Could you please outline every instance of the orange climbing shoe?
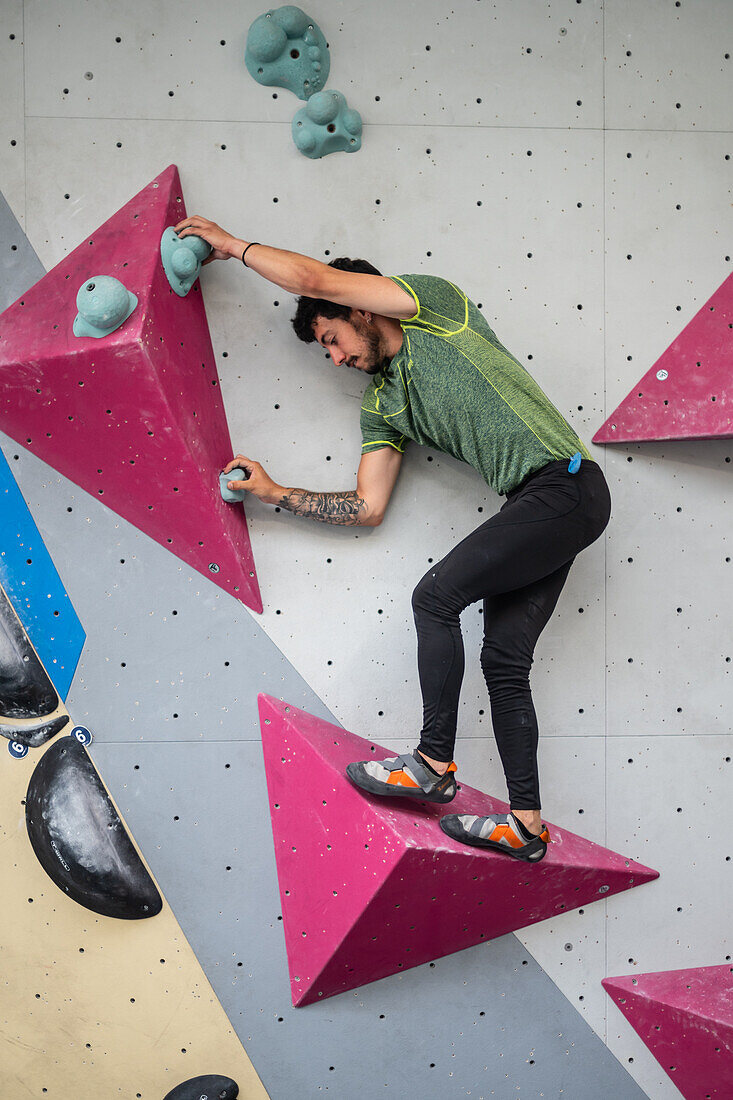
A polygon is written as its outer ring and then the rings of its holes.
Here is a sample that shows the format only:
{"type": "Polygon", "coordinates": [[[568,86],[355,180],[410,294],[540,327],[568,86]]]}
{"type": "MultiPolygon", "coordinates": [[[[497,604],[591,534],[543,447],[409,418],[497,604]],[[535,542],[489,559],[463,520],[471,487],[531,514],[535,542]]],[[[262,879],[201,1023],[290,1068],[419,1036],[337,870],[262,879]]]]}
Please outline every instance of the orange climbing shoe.
{"type": "Polygon", "coordinates": [[[521,860],[537,862],[544,858],[551,839],[547,827],[543,825],[543,832],[538,836],[534,836],[529,840],[525,839],[514,815],[510,813],[484,817],[475,815],[448,815],[440,819],[440,827],[451,838],[465,844],[497,850],[521,860]]]}
{"type": "Polygon", "coordinates": [[[348,779],[357,787],[369,793],[383,796],[409,798],[425,801],[444,803],[450,802],[455,796],[457,788],[455,779],[456,765],[452,762],[443,776],[437,776],[426,764],[416,749],[413,754],[406,754],[380,761],[368,760],[347,765],[346,772],[348,779]]]}

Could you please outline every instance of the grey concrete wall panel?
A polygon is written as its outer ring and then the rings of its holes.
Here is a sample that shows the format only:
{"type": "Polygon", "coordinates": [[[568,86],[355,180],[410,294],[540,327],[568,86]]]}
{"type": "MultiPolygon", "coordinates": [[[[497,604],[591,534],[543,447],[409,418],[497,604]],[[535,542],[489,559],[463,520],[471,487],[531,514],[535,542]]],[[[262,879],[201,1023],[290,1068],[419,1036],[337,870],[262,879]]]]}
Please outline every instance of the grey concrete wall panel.
{"type": "MultiPolygon", "coordinates": [[[[536,0],[476,4],[475,0],[424,0],[418,14],[407,3],[380,4],[377,18],[367,17],[361,5],[340,1],[305,8],[317,21],[332,49],[328,87],[342,90],[367,125],[556,126],[601,126],[603,115],[603,6],[600,0],[550,0],[538,11],[536,0]]],[[[57,0],[52,19],[42,3],[26,5],[28,114],[58,118],[118,118],[205,121],[213,118],[289,124],[299,104],[284,90],[263,88],[252,80],[243,64],[247,27],[268,5],[250,2],[237,8],[225,0],[209,0],[204,9],[192,4],[182,8],[170,0],[147,10],[143,26],[136,4],[120,5],[111,21],[108,12],[69,0],[57,0]]]]}
{"type": "Polygon", "coordinates": [[[728,0],[705,0],[703,4],[672,0],[646,0],[641,6],[634,0],[609,0],[605,3],[606,79],[606,125],[611,129],[658,131],[730,130],[730,104],[733,100],[733,52],[730,34],[731,9],[728,0]]]}
{"type": "MultiPolygon", "coordinates": [[[[25,132],[25,90],[24,5],[23,0],[3,0],[0,10],[0,102],[2,106],[0,113],[0,189],[20,222],[24,225],[25,209],[25,155],[26,151],[25,132]]],[[[0,244],[0,255],[3,250],[0,244]]]]}
{"type": "Polygon", "coordinates": [[[3,194],[0,192],[0,313],[43,277],[45,270],[37,256],[3,194]]]}

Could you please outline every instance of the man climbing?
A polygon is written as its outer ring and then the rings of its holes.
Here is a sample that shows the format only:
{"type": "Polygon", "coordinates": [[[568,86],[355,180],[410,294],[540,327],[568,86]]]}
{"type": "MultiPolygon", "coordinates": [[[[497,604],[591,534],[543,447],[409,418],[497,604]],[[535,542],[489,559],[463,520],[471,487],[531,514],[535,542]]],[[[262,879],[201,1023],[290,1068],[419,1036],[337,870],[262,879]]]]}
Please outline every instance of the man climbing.
{"type": "Polygon", "coordinates": [[[454,839],[530,861],[542,860],[550,837],[541,820],[537,759],[538,727],[528,679],[535,645],[554,608],[575,556],[602,534],[610,515],[610,497],[603,474],[573,430],[517,360],[503,347],[476,306],[453,283],[428,275],[383,276],[366,261],[336,260],[327,265],[306,256],[235,238],[213,223],[196,215],[178,224],[176,232],[201,236],[213,246],[212,259],[237,258],[258,274],[300,298],[292,325],[301,341],[321,343],[336,364],[353,367],[373,377],[365,391],[361,415],[362,447],[356,489],[323,493],[276,484],[258,462],[238,454],[225,468],[243,467],[248,480],[229,482],[270,504],[331,524],[377,526],[382,520],[397,478],[406,442],[411,439],[468,462],[505,501],[499,511],[461,541],[419,581],[412,599],[418,642],[418,671],[423,700],[423,728],[414,753],[350,764],[346,771],[353,784],[372,794],[448,803],[456,794],[454,751],[464,654],[459,615],[472,603],[483,600],[484,641],[480,660],[490,696],[492,721],[509,791],[511,813],[502,816],[448,815],[439,824],[454,839]]]}

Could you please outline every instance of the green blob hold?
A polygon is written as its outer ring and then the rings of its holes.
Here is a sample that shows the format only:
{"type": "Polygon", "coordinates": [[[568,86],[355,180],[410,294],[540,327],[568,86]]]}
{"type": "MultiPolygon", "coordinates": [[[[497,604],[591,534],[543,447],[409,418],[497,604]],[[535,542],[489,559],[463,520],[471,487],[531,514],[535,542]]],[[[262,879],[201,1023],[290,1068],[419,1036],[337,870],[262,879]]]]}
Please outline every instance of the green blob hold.
{"type": "Polygon", "coordinates": [[[232,490],[228,488],[228,482],[246,480],[245,473],[243,469],[237,467],[232,469],[229,473],[220,472],[219,479],[219,483],[221,495],[223,500],[228,503],[243,501],[247,494],[246,490],[232,490]]]}
{"type": "Polygon", "coordinates": [[[336,119],[345,102],[344,98],[341,93],[330,91],[324,91],[313,94],[305,108],[308,118],[319,125],[326,125],[336,119]]]}
{"type": "Polygon", "coordinates": [[[298,6],[286,5],[276,10],[276,16],[280,24],[283,28],[288,38],[294,38],[303,37],[310,28],[312,24],[310,19],[298,6]]]}
{"type": "Polygon", "coordinates": [[[247,49],[255,61],[262,64],[268,64],[277,60],[287,47],[287,35],[283,27],[272,20],[265,17],[261,17],[253,23],[248,36],[247,49]]]}
{"type": "Polygon", "coordinates": [[[298,7],[287,5],[277,9],[273,9],[255,19],[248,32],[245,54],[245,63],[249,73],[260,85],[284,87],[302,100],[307,100],[325,86],[330,69],[330,56],[324,35],[312,19],[298,7]]]}
{"type": "Polygon", "coordinates": [[[181,297],[186,296],[199,275],[202,261],[208,257],[212,250],[210,245],[201,238],[194,235],[179,238],[172,227],[166,227],[161,238],[161,260],[170,285],[177,295],[181,297]]]}
{"type": "Polygon", "coordinates": [[[119,280],[110,276],[98,275],[87,279],[80,288],[77,294],[76,302],[78,313],[73,323],[73,332],[75,336],[101,338],[115,331],[124,323],[137,306],[138,300],[119,280]]]}
{"type": "Polygon", "coordinates": [[[198,260],[191,249],[181,247],[175,250],[171,257],[171,267],[180,280],[184,281],[192,275],[195,277],[198,265],[198,260]]]}
{"type": "Polygon", "coordinates": [[[361,146],[362,122],[358,112],[348,107],[344,94],[329,90],[314,94],[303,108],[296,113],[292,125],[292,135],[297,148],[310,159],[318,159],[337,151],[356,152],[361,146]]]}

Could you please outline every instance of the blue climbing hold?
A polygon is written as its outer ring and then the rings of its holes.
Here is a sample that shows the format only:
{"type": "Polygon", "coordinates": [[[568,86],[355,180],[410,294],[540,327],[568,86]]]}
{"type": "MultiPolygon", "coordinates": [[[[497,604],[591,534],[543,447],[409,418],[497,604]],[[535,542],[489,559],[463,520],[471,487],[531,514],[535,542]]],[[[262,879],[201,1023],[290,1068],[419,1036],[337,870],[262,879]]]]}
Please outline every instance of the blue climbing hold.
{"type": "Polygon", "coordinates": [[[294,93],[299,99],[306,100],[325,86],[330,69],[330,57],[325,37],[315,22],[298,7],[287,5],[260,15],[251,25],[248,33],[245,54],[245,64],[251,76],[261,85],[282,87],[294,93]]]}
{"type": "Polygon", "coordinates": [[[118,329],[130,316],[138,304],[138,299],[117,279],[111,276],[99,275],[86,280],[79,289],[76,301],[78,312],[73,323],[73,334],[78,337],[103,338],[118,329]]]}
{"type": "Polygon", "coordinates": [[[183,297],[187,295],[200,273],[202,263],[211,254],[212,247],[200,237],[193,235],[179,238],[172,227],[167,227],[162,234],[161,243],[161,258],[169,284],[177,295],[183,297]]]}
{"type": "Polygon", "coordinates": [[[328,90],[316,93],[308,101],[305,107],[296,113],[292,125],[293,138],[298,149],[310,159],[317,159],[337,151],[356,152],[361,146],[362,122],[359,112],[348,108],[346,99],[341,92],[328,90]]]}
{"type": "Polygon", "coordinates": [[[247,480],[247,476],[244,470],[240,468],[235,468],[227,473],[222,472],[219,477],[219,482],[222,499],[226,502],[231,503],[245,500],[247,494],[246,490],[232,490],[228,488],[228,481],[236,481],[247,480]]]}
{"type": "Polygon", "coordinates": [[[576,474],[580,468],[582,459],[582,456],[580,452],[576,452],[569,461],[568,470],[570,474],[576,474]]]}

